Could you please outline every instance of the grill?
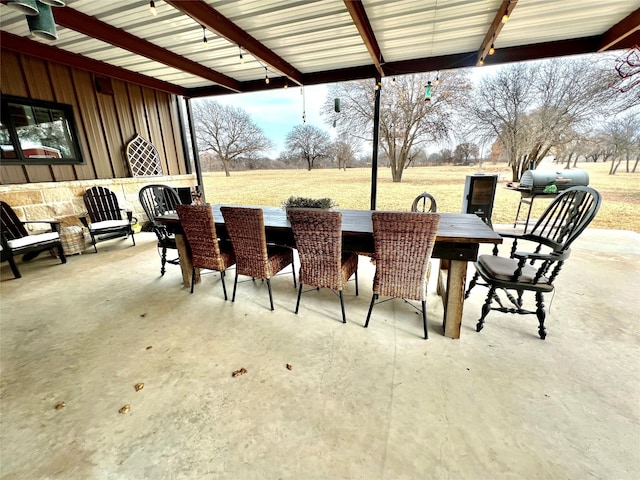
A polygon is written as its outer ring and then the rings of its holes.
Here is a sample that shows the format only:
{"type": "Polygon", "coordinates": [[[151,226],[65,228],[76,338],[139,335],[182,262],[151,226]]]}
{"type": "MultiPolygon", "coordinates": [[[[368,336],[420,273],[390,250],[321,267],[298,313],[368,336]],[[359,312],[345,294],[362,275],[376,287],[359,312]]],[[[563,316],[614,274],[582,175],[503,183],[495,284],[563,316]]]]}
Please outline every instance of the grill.
{"type": "Polygon", "coordinates": [[[524,197],[527,193],[531,196],[535,195],[548,194],[554,195],[573,186],[587,186],[589,183],[589,177],[587,172],[583,170],[564,170],[556,171],[534,170],[526,170],[521,177],[518,189],[524,197]],[[557,188],[549,188],[554,186],[557,188]]]}
{"type": "Polygon", "coordinates": [[[589,183],[589,177],[587,171],[577,169],[573,170],[561,170],[557,171],[547,170],[528,170],[523,173],[521,177],[519,186],[512,189],[521,193],[521,197],[514,223],[514,228],[518,222],[522,204],[528,205],[527,217],[525,223],[524,232],[526,233],[534,200],[537,196],[546,197],[554,197],[563,191],[573,186],[587,186],[589,183]]]}

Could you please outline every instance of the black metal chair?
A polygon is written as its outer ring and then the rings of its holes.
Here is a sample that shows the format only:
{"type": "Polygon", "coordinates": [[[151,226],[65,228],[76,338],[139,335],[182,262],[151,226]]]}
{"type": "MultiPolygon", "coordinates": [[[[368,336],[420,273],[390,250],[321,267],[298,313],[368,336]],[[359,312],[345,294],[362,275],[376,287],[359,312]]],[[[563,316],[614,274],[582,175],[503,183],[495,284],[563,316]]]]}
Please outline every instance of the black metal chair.
{"type": "Polygon", "coordinates": [[[414,212],[422,212],[437,213],[437,205],[435,197],[427,192],[423,192],[415,198],[412,204],[411,211],[414,212]],[[427,204],[429,201],[429,208],[427,208],[427,204]]]}
{"type": "Polygon", "coordinates": [[[8,261],[15,278],[21,278],[21,274],[14,260],[14,256],[24,254],[30,254],[34,257],[41,252],[52,249],[57,249],[61,262],[66,264],[66,259],[59,235],[60,231],[60,223],[52,220],[40,221],[21,221],[17,216],[13,210],[7,203],[0,201],[0,257],[2,261],[8,261]],[[24,225],[28,223],[45,223],[50,225],[51,231],[33,235],[29,235],[24,225]]]}
{"type": "Polygon", "coordinates": [[[120,208],[116,195],[106,187],[96,186],[88,189],[84,195],[84,201],[90,221],[88,223],[86,215],[80,216],[80,220],[89,231],[95,252],[97,253],[96,240],[107,240],[120,237],[127,237],[130,235],[135,247],[135,242],[134,233],[131,227],[134,219],[131,211],[126,211],[120,208]],[[121,218],[124,211],[126,215],[126,219],[121,218]]]}
{"type": "Polygon", "coordinates": [[[179,258],[167,260],[167,249],[177,249],[174,235],[168,232],[165,224],[156,221],[155,218],[161,215],[172,213],[176,213],[176,206],[182,203],[176,190],[168,186],[159,184],[152,184],[143,187],[139,192],[139,200],[149,220],[151,229],[156,235],[158,239],[158,248],[161,258],[161,275],[164,275],[166,262],[177,266],[179,263],[179,258]]]}
{"type": "Polygon", "coordinates": [[[513,241],[509,257],[498,256],[498,247],[494,248],[493,255],[481,255],[475,263],[476,272],[465,295],[466,299],[476,284],[488,287],[489,291],[476,327],[477,332],[482,330],[485,319],[492,309],[505,313],[526,314],[536,314],[539,323],[538,332],[541,339],[546,339],[546,330],[544,324],[546,315],[543,295],[554,291],[553,283],[570,254],[570,246],[594,218],[601,205],[601,196],[595,189],[583,186],[576,186],[568,189],[555,198],[529,233],[519,234],[500,233],[505,238],[512,238],[513,241]],[[536,311],[530,311],[523,308],[523,291],[535,291],[536,311]],[[505,306],[497,293],[501,289],[513,306],[505,306]],[[500,307],[491,307],[494,300],[500,307]],[[481,276],[484,283],[478,281],[481,276]]]}

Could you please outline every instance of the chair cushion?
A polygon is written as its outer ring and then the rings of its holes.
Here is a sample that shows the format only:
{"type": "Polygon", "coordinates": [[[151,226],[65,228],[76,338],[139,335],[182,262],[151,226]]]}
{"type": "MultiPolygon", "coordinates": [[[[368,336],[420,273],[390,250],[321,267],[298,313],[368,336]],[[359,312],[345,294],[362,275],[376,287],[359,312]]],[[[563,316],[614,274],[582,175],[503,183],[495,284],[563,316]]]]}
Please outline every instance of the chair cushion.
{"type": "Polygon", "coordinates": [[[93,231],[111,228],[125,227],[129,225],[129,220],[108,220],[104,221],[96,222],[89,224],[89,229],[93,231]]]}
{"type": "Polygon", "coordinates": [[[23,237],[7,241],[8,246],[12,249],[22,248],[28,246],[35,245],[41,243],[50,242],[59,239],[59,234],[56,232],[49,232],[35,235],[30,235],[23,237]]]}
{"type": "MultiPolygon", "coordinates": [[[[482,255],[478,258],[478,262],[489,275],[496,279],[504,281],[512,281],[514,273],[518,267],[518,260],[514,259],[491,255],[482,255]]],[[[526,263],[518,280],[519,283],[525,283],[532,284],[538,269],[526,263]]],[[[548,279],[543,276],[538,280],[538,284],[548,284],[548,279]]]]}

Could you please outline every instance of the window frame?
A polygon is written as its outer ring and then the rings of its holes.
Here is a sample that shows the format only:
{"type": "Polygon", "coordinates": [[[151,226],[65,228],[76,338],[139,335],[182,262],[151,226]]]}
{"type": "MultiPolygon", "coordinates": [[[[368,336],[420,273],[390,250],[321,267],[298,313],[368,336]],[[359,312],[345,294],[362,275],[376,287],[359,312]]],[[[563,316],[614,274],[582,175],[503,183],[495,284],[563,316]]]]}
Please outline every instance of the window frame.
{"type": "Polygon", "coordinates": [[[2,125],[6,129],[16,158],[5,158],[0,151],[0,165],[80,165],[85,163],[79,139],[78,130],[72,105],[50,101],[41,100],[2,94],[0,97],[0,112],[2,125]],[[51,110],[58,110],[63,112],[65,121],[69,131],[71,143],[68,145],[76,156],[59,158],[51,157],[29,157],[25,156],[19,137],[18,130],[15,125],[15,120],[12,115],[9,106],[10,103],[51,110]]]}

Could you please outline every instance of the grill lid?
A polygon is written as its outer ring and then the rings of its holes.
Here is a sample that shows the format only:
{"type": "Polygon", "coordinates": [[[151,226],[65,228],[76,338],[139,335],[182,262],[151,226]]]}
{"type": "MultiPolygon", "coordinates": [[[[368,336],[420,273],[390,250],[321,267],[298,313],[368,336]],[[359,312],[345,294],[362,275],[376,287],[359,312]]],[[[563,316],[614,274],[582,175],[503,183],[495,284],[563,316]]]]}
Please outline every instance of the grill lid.
{"type": "Polygon", "coordinates": [[[573,186],[586,186],[590,183],[588,173],[584,170],[575,169],[573,170],[561,170],[557,171],[547,170],[528,170],[524,172],[520,180],[519,190],[528,190],[534,193],[543,193],[545,188],[554,185],[558,192],[569,188],[573,186]]]}

